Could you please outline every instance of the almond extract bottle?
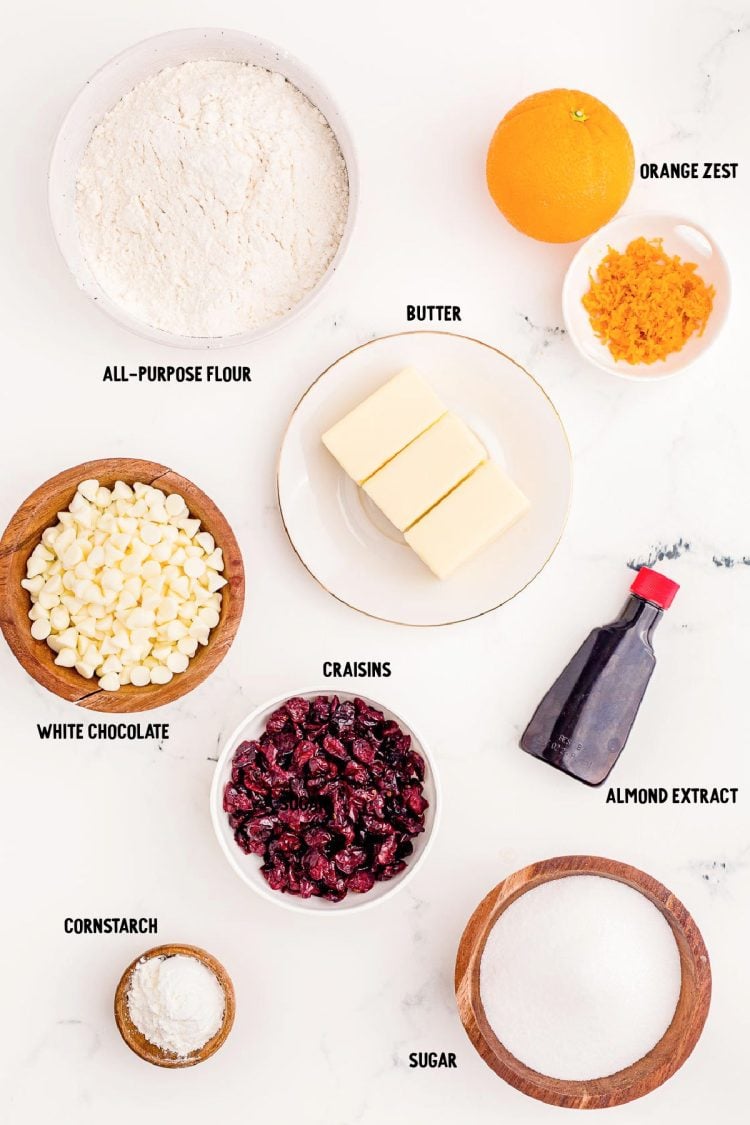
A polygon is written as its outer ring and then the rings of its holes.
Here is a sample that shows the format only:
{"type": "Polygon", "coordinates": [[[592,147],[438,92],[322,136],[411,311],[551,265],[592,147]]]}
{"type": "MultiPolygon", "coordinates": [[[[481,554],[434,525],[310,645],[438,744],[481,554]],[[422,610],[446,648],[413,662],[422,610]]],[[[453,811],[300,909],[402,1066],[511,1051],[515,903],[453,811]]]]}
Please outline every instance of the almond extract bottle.
{"type": "Polygon", "coordinates": [[[678,584],[649,568],[642,566],[631,586],[629,598],[620,616],[610,624],[594,629],[539,704],[520,741],[523,750],[588,785],[597,786],[605,781],[623,750],[656,663],[652,642],[654,630],[679,589],[678,584]]]}

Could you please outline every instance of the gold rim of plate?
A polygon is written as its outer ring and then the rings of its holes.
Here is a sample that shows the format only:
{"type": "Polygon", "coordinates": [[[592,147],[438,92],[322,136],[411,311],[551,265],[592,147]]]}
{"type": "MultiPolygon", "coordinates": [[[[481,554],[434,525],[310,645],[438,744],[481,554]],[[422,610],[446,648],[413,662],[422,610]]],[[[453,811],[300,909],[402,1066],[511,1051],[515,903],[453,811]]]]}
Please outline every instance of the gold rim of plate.
{"type": "Polygon", "coordinates": [[[276,465],[276,485],[277,503],[284,531],[296,556],[307,572],[323,590],[342,604],[367,617],[408,628],[424,629],[445,627],[478,619],[493,612],[512,601],[533,583],[546,567],[559,546],[567,526],[571,506],[572,486],[569,495],[565,514],[560,533],[551,550],[538,570],[513,594],[492,606],[475,614],[435,623],[420,623],[406,622],[374,613],[350,602],[325,585],[307,563],[296,545],[287,523],[282,505],[279,479],[281,455],[292,423],[301,405],[314,386],[336,366],[353,354],[382,341],[408,336],[435,335],[463,339],[479,345],[499,355],[517,367],[538,389],[547,401],[559,423],[566,445],[571,482],[573,478],[573,459],[569,436],[558,410],[549,395],[539,382],[524,366],[500,349],[474,337],[442,330],[411,330],[382,335],[350,349],[327,366],[309,385],[297,401],[291,413],[280,442],[276,465]]]}

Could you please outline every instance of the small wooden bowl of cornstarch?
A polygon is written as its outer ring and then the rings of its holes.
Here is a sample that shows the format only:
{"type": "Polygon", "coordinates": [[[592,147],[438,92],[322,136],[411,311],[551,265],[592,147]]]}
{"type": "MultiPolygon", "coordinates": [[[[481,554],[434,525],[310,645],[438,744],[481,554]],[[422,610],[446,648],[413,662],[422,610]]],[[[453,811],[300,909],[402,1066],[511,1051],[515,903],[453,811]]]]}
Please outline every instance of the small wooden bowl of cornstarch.
{"type": "Polygon", "coordinates": [[[144,711],[173,702],[202,683],[220,663],[234,640],[243,610],[245,582],[241,551],[230,525],[213,501],[196,484],[162,464],[138,459],[118,457],[87,462],[61,472],[38,487],[20,506],[0,539],[0,628],[19,663],[37,682],[60,697],[90,710],[125,714],[144,711]],[[226,584],[222,589],[218,623],[210,631],[206,645],[200,644],[185,669],[165,683],[151,683],[144,686],[125,685],[112,692],[99,687],[97,677],[86,679],[73,667],[59,666],[52,648],[32,635],[29,614],[33,600],[21,583],[26,577],[29,558],[45,532],[71,503],[81,482],[92,478],[109,489],[118,481],[132,486],[136,481],[182,497],[189,513],[211,537],[222,552],[226,584]]]}
{"type": "Polygon", "coordinates": [[[79,288],[119,324],[148,339],[184,348],[213,348],[246,344],[282,327],[310,306],[337,270],[349,242],[357,208],[358,174],[353,141],[337,104],[308,67],[281,48],[243,31],[217,28],[190,28],[166,32],[131,46],[105,64],[85,83],[61,125],[50,160],[48,192],[50,216],[59,248],[79,288]]]}
{"type": "MultiPolygon", "coordinates": [[[[455,969],[455,990],[460,1019],[474,1047],[492,1070],[520,1092],[550,1105],[579,1109],[606,1108],[623,1104],[648,1094],[672,1077],[689,1057],[703,1030],[711,999],[711,972],[707,950],[697,925],[683,904],[663,885],[639,869],[617,861],[593,856],[566,856],[535,863],[507,877],[485,896],[471,917],[461,937],[455,969]],[[536,891],[562,886],[571,876],[570,884],[585,882],[578,876],[595,876],[606,891],[605,881],[614,881],[626,897],[628,887],[649,901],[635,902],[634,918],[652,914],[648,902],[659,911],[671,931],[679,960],[675,962],[674,1008],[671,1020],[658,1041],[632,1064],[601,1077],[586,1079],[559,1078],[540,1073],[511,1052],[492,1026],[486,1008],[494,1005],[496,1027],[498,1012],[519,1011],[519,997],[525,1001],[528,991],[512,996],[512,982],[497,996],[480,989],[483,957],[497,923],[507,909],[527,894],[523,905],[530,907],[536,891]]],[[[516,947],[533,958],[545,943],[552,951],[553,970],[537,978],[542,1019],[528,1039],[529,1029],[524,1029],[527,1047],[537,1037],[552,1036],[552,1048],[559,1043],[570,1046],[556,1016],[561,1010],[566,1018],[574,1006],[587,1002],[601,984],[593,971],[588,986],[580,989],[560,961],[559,931],[540,913],[538,926],[524,936],[515,928],[516,947]],[[562,1004],[555,1010],[549,990],[554,989],[559,968],[562,1004]]],[[[627,971],[627,958],[622,955],[630,935],[625,942],[613,941],[618,970],[627,971]]],[[[605,1027],[594,1024],[592,1034],[607,1052],[610,1040],[605,1027]]],[[[507,958],[507,974],[519,974],[518,961],[507,958]]],[[[582,911],[589,933],[597,929],[597,921],[582,911]]],[[[585,952],[587,979],[591,961],[585,952]]],[[[624,918],[615,923],[624,933],[624,918]]],[[[531,911],[524,911],[524,922],[528,922],[531,911]]],[[[657,915],[653,924],[664,929],[657,915]]],[[[655,989],[662,978],[654,975],[655,989]]],[[[610,1003],[605,988],[604,1004],[610,1003]]]]}
{"type": "Polygon", "coordinates": [[[225,1042],[232,1028],[235,1015],[235,996],[232,981],[223,965],[205,950],[191,945],[179,944],[165,944],[148,950],[132,962],[124,972],[117,987],[114,1000],[114,1013],[117,1026],[124,1041],[131,1050],[143,1060],[159,1067],[176,1069],[193,1066],[211,1057],[225,1042]],[[140,965],[154,958],[168,959],[175,956],[188,957],[196,960],[216,978],[224,997],[224,1009],[219,1028],[201,1047],[183,1056],[164,1050],[150,1041],[136,1026],[130,1014],[129,997],[134,974],[140,965]]]}

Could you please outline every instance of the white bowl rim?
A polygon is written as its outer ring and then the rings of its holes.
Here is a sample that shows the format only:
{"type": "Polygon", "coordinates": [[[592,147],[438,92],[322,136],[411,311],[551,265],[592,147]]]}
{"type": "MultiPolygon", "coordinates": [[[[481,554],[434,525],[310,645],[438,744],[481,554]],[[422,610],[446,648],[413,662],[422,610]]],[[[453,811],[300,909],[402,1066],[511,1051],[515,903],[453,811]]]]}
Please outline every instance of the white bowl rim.
{"type": "Polygon", "coordinates": [[[210,809],[213,828],[222,851],[236,875],[259,896],[285,909],[308,916],[317,915],[325,917],[335,914],[353,914],[374,908],[392,897],[407,884],[422,865],[431,849],[440,821],[442,810],[442,788],[432,752],[419,731],[390,706],[379,702],[364,693],[343,688],[336,690],[327,686],[301,689],[291,693],[285,692],[257,706],[241,720],[225,741],[215,766],[210,791],[210,809]],[[318,695],[360,698],[372,706],[389,711],[408,733],[416,739],[429,771],[435,794],[430,825],[425,830],[427,834],[421,853],[413,863],[408,861],[405,871],[390,881],[391,886],[382,894],[370,899],[367,893],[352,905],[343,906],[339,903],[330,903],[329,907],[313,908],[306,905],[307,900],[272,890],[262,878],[257,883],[246,878],[224,836],[222,817],[226,817],[222,805],[220,778],[229,757],[236,749],[241,732],[264,712],[275,709],[290,699],[318,695]]]}
{"type": "MultiPolygon", "coordinates": [[[[209,350],[243,346],[256,342],[285,327],[311,307],[341,264],[351,241],[357,217],[360,192],[359,158],[353,135],[338,102],[314,70],[291,52],[272,41],[240,29],[215,26],[195,26],[176,28],[141,39],[118,52],[103,63],[81,85],[61,119],[52,141],[47,168],[47,214],[59,252],[77,287],[114,322],[136,335],[153,342],[180,348],[209,350]],[[193,34],[197,36],[226,35],[240,39],[257,48],[277,55],[280,61],[290,64],[302,72],[337,112],[336,126],[304,90],[299,91],[322,113],[335,137],[345,163],[348,182],[348,206],[345,226],[335,254],[317,284],[288,312],[258,328],[225,336],[183,336],[154,327],[126,312],[94,280],[98,293],[92,293],[82,285],[63,247],[55,219],[56,198],[53,193],[56,166],[59,161],[63,135],[85,91],[125,59],[152,45],[193,34]]],[[[286,79],[299,89],[292,79],[286,79]]]]}
{"type": "Polygon", "coordinates": [[[567,334],[579,354],[587,362],[610,375],[632,382],[644,384],[663,381],[682,373],[713,347],[726,321],[731,302],[732,288],[731,275],[726,257],[716,240],[702,224],[681,213],[658,210],[628,212],[618,215],[589,236],[577,250],[567,269],[563,280],[561,300],[563,318],[567,334]],[[684,226],[692,228],[702,235],[710,245],[712,252],[723,268],[726,278],[726,297],[717,319],[712,337],[705,341],[699,353],[670,371],[653,370],[653,365],[635,365],[635,370],[616,369],[584,352],[578,343],[577,334],[572,331],[568,316],[569,292],[572,285],[572,276],[578,263],[594,240],[602,238],[606,233],[626,224],[638,220],[655,220],[666,221],[671,227],[684,226]]]}

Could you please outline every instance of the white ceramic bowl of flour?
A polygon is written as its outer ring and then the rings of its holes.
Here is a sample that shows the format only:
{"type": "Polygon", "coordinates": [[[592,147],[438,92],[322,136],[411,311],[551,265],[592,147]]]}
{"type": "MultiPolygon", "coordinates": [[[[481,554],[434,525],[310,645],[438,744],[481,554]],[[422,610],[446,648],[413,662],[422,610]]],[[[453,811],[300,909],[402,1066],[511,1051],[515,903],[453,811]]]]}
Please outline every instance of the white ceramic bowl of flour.
{"type": "Polygon", "coordinates": [[[109,61],[86,83],[66,115],[53,148],[49,172],[49,208],[58,245],[79,287],[119,324],[148,339],[180,347],[209,348],[244,345],[283,327],[310,307],[338,267],[351,237],[358,201],[357,163],[351,136],[339,110],[322,84],[302,63],[278,47],[252,35],[236,30],[206,28],[177,30],[163,34],[134,45],[109,61]],[[224,335],[183,334],[156,327],[135,315],[105,291],[84,254],[76,202],[76,184],[83,157],[95,128],[122,98],[140,84],[168,68],[205,60],[245,63],[282,75],[322,113],[333,133],[343,157],[348,177],[348,209],[338,248],[316,284],[291,309],[258,326],[224,335]]]}

